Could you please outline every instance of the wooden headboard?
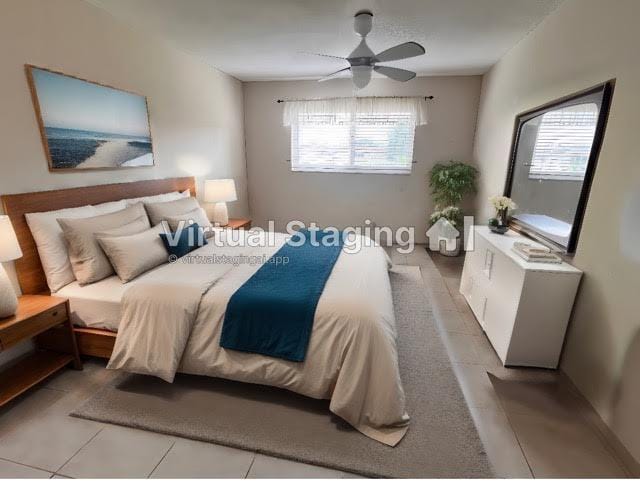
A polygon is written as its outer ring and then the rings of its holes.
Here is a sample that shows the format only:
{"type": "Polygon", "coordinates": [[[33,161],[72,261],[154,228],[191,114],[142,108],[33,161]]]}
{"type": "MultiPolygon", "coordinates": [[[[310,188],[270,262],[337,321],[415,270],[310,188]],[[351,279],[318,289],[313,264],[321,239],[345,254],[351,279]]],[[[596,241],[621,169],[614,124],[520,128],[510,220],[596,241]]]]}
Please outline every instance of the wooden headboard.
{"type": "Polygon", "coordinates": [[[19,284],[23,294],[33,294],[48,293],[49,290],[34,240],[25,218],[25,213],[43,212],[86,205],[91,205],[128,198],[134,198],[190,189],[193,197],[196,193],[195,179],[191,177],[184,177],[92,186],[39,192],[5,195],[1,197],[5,213],[10,218],[24,256],[15,262],[19,284]]]}

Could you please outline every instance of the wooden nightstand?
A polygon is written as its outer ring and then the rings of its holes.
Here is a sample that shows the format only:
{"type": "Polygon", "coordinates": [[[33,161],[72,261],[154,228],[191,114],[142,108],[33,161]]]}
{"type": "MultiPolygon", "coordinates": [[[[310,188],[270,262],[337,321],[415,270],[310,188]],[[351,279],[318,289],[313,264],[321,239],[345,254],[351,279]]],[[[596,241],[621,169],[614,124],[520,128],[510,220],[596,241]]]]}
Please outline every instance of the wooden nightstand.
{"type": "Polygon", "coordinates": [[[69,312],[68,300],[56,297],[40,295],[26,295],[20,297],[16,315],[5,319],[0,319],[0,350],[5,350],[23,341],[33,338],[46,331],[56,326],[63,325],[68,334],[71,349],[70,353],[63,353],[39,349],[33,354],[20,360],[0,374],[0,407],[73,361],[74,369],[82,370],[82,365],[76,343],[72,325],[68,317],[69,312]]]}
{"type": "Polygon", "coordinates": [[[224,227],[229,228],[236,230],[239,229],[243,229],[247,230],[251,228],[252,223],[252,219],[234,219],[230,218],[227,226],[224,227]]]}

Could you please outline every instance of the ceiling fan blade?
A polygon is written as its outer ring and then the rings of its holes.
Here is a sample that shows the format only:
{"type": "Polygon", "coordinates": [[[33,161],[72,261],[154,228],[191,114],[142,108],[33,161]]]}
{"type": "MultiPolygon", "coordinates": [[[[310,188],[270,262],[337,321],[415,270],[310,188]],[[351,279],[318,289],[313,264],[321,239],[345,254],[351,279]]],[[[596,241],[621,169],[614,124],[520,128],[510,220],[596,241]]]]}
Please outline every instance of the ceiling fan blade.
{"type": "Polygon", "coordinates": [[[416,73],[411,71],[406,70],[393,67],[381,66],[375,66],[374,70],[394,80],[404,82],[408,81],[412,79],[416,76],[416,73]]]}
{"type": "Polygon", "coordinates": [[[344,57],[337,56],[324,54],[310,52],[300,51],[297,53],[301,54],[310,55],[319,56],[337,59],[346,61],[347,59],[344,57]]]}
{"type": "Polygon", "coordinates": [[[318,82],[322,82],[335,78],[340,77],[341,74],[347,72],[345,71],[350,71],[350,67],[346,67],[348,68],[341,69],[318,80],[318,82]]]}
{"type": "Polygon", "coordinates": [[[419,44],[415,42],[407,42],[390,48],[380,53],[375,56],[376,62],[385,62],[399,60],[413,57],[425,54],[425,49],[419,44]]]}

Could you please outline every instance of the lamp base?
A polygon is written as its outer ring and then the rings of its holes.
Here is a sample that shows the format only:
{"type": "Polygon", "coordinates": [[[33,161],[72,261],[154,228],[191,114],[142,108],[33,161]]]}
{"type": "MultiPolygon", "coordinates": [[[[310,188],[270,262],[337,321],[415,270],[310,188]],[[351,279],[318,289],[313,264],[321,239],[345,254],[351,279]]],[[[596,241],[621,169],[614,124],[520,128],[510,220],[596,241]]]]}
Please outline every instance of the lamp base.
{"type": "Polygon", "coordinates": [[[15,315],[18,304],[18,300],[12,284],[2,264],[0,264],[0,318],[4,318],[15,315]]]}
{"type": "Polygon", "coordinates": [[[228,225],[228,211],[227,207],[226,202],[219,202],[214,205],[213,214],[213,218],[212,222],[220,226],[224,226],[228,225]]]}

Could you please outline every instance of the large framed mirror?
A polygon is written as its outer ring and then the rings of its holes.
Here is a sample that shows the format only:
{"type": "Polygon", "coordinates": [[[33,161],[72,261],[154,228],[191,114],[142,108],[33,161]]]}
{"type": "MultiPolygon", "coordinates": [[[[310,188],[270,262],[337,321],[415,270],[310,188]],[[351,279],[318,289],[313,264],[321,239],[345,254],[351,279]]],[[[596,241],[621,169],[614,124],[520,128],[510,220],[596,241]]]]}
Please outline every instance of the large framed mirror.
{"type": "Polygon", "coordinates": [[[504,195],[511,197],[518,207],[512,214],[511,223],[513,228],[568,254],[575,252],[583,217],[603,138],[615,81],[609,81],[590,89],[552,102],[517,116],[509,168],[504,195]]]}

